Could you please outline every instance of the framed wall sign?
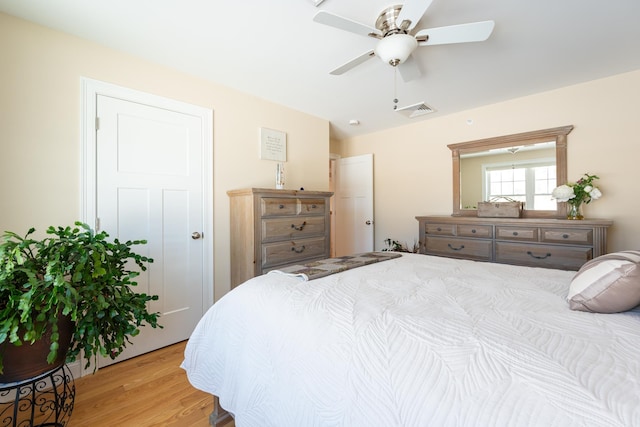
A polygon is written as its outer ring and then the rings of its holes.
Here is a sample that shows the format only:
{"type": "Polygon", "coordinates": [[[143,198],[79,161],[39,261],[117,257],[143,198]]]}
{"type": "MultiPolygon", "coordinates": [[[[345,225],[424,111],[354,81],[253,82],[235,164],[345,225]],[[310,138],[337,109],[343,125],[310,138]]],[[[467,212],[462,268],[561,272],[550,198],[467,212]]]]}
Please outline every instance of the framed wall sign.
{"type": "Polygon", "coordinates": [[[274,130],[266,128],[260,128],[260,159],[265,160],[272,160],[282,162],[286,162],[286,157],[287,153],[286,148],[286,133],[281,131],[274,130]]]}

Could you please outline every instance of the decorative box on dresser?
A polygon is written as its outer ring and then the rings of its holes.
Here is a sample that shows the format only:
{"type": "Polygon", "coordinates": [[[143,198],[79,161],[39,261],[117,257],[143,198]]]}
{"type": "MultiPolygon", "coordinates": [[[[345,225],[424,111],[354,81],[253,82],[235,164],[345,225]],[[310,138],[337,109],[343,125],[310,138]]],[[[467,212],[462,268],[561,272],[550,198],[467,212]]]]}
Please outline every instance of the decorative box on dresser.
{"type": "Polygon", "coordinates": [[[331,192],[250,188],[238,190],[227,191],[230,198],[231,254],[231,288],[249,279],[280,267],[330,257],[330,202],[331,192]]]}
{"type": "Polygon", "coordinates": [[[577,270],[587,261],[606,253],[607,228],[613,224],[608,220],[576,220],[517,218],[488,218],[441,216],[418,216],[420,248],[420,253],[425,254],[509,264],[569,270],[577,270]]]}

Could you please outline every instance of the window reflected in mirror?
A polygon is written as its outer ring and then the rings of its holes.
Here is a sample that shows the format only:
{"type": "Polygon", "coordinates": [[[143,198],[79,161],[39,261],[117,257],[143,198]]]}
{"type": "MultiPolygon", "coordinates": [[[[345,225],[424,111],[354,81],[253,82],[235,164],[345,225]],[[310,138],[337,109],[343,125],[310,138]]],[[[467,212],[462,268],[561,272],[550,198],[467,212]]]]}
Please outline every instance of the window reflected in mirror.
{"type": "Polygon", "coordinates": [[[556,186],[555,140],[533,144],[493,149],[460,155],[461,193],[461,209],[476,209],[478,201],[523,201],[527,210],[556,210],[556,202],[551,199],[551,192],[556,186]]]}

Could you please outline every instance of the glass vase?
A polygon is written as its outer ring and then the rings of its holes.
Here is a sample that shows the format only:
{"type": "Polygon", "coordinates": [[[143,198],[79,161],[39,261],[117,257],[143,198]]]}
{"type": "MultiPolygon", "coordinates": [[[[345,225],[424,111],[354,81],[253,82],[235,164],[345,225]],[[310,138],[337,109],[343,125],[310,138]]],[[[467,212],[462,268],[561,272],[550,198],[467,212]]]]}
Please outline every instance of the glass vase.
{"type": "Polygon", "coordinates": [[[584,219],[584,217],[582,213],[582,204],[572,204],[568,203],[567,205],[568,209],[567,214],[567,219],[572,220],[580,220],[584,219]]]}

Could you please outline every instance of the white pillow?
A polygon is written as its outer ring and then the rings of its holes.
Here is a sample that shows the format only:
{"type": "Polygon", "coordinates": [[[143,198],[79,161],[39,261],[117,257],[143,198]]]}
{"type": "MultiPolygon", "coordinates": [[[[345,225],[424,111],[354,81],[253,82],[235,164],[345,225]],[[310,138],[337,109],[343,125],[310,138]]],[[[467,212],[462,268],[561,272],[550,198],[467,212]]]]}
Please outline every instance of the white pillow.
{"type": "Polygon", "coordinates": [[[640,251],[622,251],[601,256],[589,261],[582,266],[572,280],[567,298],[570,308],[574,310],[601,313],[614,313],[628,310],[640,304],[640,251]]]}

